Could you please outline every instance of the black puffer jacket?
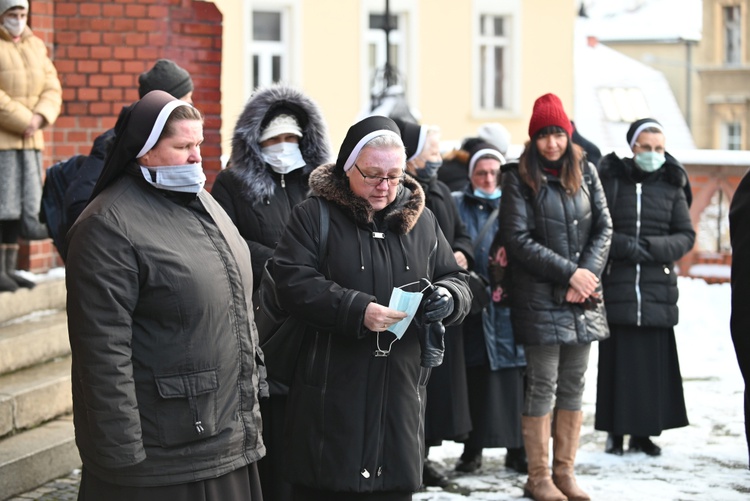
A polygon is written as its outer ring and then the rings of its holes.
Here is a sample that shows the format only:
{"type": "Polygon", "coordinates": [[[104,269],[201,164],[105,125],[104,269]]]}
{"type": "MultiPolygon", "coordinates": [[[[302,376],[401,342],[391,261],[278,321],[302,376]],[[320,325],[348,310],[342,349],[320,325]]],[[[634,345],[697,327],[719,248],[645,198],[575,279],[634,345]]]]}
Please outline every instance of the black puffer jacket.
{"type": "Polygon", "coordinates": [[[260,283],[260,273],[266,260],[270,257],[283,232],[292,208],[308,196],[308,178],[311,170],[331,159],[326,125],[316,104],[298,90],[282,85],[273,85],[257,92],[248,103],[236,123],[232,142],[231,167],[219,173],[213,186],[211,193],[228,214],[246,240],[251,252],[255,287],[260,283]],[[284,175],[275,172],[262,160],[260,144],[261,125],[268,114],[276,111],[280,107],[292,110],[299,119],[302,135],[299,145],[306,166],[284,175]]]}
{"type": "Polygon", "coordinates": [[[604,157],[598,167],[612,216],[614,232],[609,262],[603,278],[604,294],[609,324],[660,327],[672,327],[678,323],[678,300],[677,277],[673,264],[692,248],[695,238],[684,190],[687,179],[686,170],[670,155],[663,167],[651,174],[644,173],[636,166],[631,158],[621,159],[612,153],[604,157]],[[645,248],[650,256],[644,259],[636,258],[636,241],[645,248]]]}
{"type": "MultiPolygon", "coordinates": [[[[470,309],[471,297],[465,272],[458,264],[431,211],[424,209],[424,195],[418,183],[408,176],[395,201],[374,215],[368,202],[350,192],[347,177],[335,174],[333,164],[317,168],[309,178],[312,191],[330,203],[329,245],[323,272],[317,271],[319,227],[319,205],[311,199],[296,206],[272,259],[281,305],[289,312],[310,323],[289,393],[285,434],[288,479],[293,483],[341,492],[415,491],[421,482],[424,447],[423,426],[426,386],[431,370],[421,367],[417,325],[413,321],[401,339],[394,342],[388,357],[374,357],[378,342],[386,350],[395,338],[390,332],[376,334],[363,327],[365,310],[371,302],[388,305],[393,288],[426,278],[447,288],[454,297],[454,311],[444,321],[446,326],[460,322],[470,309]]],[[[417,291],[412,285],[405,290],[417,291]]]]}
{"type": "Polygon", "coordinates": [[[537,195],[521,180],[516,162],[503,167],[499,237],[506,247],[509,262],[511,313],[514,334],[518,343],[528,345],[581,344],[603,339],[609,335],[603,304],[587,311],[579,305],[565,302],[564,298],[572,275],[578,267],[584,267],[600,277],[604,269],[612,235],[612,225],[604,194],[595,168],[589,164],[583,165],[584,182],[578,192],[571,196],[566,194],[558,178],[547,174],[537,195]]]}

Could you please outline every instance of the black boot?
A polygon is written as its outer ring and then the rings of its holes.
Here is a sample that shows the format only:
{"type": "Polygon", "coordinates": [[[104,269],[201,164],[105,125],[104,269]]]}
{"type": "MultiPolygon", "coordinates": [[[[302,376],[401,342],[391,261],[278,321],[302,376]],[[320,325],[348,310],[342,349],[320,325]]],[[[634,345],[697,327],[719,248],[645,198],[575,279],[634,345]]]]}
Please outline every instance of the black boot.
{"type": "Polygon", "coordinates": [[[505,461],[505,466],[519,473],[528,473],[528,465],[524,446],[519,448],[508,448],[507,451],[505,461]]]}
{"type": "Polygon", "coordinates": [[[611,454],[622,456],[623,454],[623,435],[617,435],[610,433],[608,433],[607,439],[605,447],[605,452],[611,454]]]}
{"type": "Polygon", "coordinates": [[[0,292],[15,292],[19,287],[15,280],[7,273],[6,264],[6,256],[10,244],[0,244],[0,292]]]}
{"type": "Polygon", "coordinates": [[[423,470],[423,478],[422,480],[423,486],[439,487],[443,488],[448,486],[450,482],[447,477],[440,472],[432,461],[425,459],[423,470]]]}
{"type": "Polygon", "coordinates": [[[467,449],[465,448],[455,467],[456,471],[467,473],[472,473],[480,469],[482,464],[482,449],[475,450],[467,449]]]}
{"type": "Polygon", "coordinates": [[[631,436],[629,443],[629,451],[634,452],[643,452],[650,456],[657,456],[661,455],[661,448],[652,442],[649,437],[645,436],[631,436]]]}
{"type": "Polygon", "coordinates": [[[24,278],[16,272],[17,268],[17,261],[19,249],[19,244],[6,244],[5,255],[5,268],[7,275],[21,287],[30,289],[35,287],[36,283],[24,278]]]}

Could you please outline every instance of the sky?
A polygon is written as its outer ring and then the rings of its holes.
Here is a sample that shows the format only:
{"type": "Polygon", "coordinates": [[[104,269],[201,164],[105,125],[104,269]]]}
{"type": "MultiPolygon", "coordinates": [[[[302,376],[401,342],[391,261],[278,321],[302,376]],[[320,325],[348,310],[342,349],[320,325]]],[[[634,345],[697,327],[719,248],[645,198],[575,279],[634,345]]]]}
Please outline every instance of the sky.
{"type": "MultiPolygon", "coordinates": [[[[709,285],[701,279],[680,278],[680,322],[675,330],[689,422],[689,427],[663,431],[662,435],[653,439],[663,450],[661,457],[651,458],[642,453],[627,453],[618,457],[603,452],[606,433],[593,430],[596,394],[597,344],[593,344],[584,396],[584,422],[576,464],[577,481],[595,500],[640,501],[704,501],[708,500],[735,501],[750,499],[750,474],[744,430],[743,399],[744,384],[738,367],[729,329],[731,289],[729,283],[709,285]]],[[[444,442],[442,446],[431,448],[429,457],[453,478],[454,485],[448,492],[435,487],[415,495],[414,500],[454,501],[463,500],[519,500],[523,497],[522,488],[527,476],[504,469],[505,449],[485,449],[483,469],[477,474],[460,476],[452,470],[462,451],[462,444],[444,442]]],[[[711,275],[727,275],[727,270],[715,270],[711,275]]]]}

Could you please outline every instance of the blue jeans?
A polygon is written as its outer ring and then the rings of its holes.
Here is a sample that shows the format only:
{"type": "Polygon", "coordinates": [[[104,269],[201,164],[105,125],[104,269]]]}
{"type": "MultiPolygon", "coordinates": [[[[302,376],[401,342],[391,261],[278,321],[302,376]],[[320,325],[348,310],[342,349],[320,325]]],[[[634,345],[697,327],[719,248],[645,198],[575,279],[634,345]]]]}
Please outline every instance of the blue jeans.
{"type": "Polygon", "coordinates": [[[525,346],[527,365],[526,373],[527,381],[523,415],[538,417],[548,414],[552,410],[553,396],[555,399],[555,408],[573,411],[581,410],[582,398],[585,382],[585,375],[588,365],[590,349],[590,343],[581,345],[559,345],[525,346]]]}

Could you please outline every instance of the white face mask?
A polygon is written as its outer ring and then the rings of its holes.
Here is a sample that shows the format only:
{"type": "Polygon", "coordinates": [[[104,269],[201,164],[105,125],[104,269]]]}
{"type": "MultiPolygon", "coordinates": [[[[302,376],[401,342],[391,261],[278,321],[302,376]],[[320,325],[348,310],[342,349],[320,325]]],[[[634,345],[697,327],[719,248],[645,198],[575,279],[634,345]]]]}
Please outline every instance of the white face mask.
{"type": "Polygon", "coordinates": [[[261,154],[264,161],[271,166],[274,171],[280,174],[285,174],[304,166],[305,162],[301,154],[298,143],[283,142],[261,148],[261,154]]]}
{"type": "Polygon", "coordinates": [[[175,166],[155,167],[140,167],[143,175],[148,183],[157,188],[170,191],[190,193],[198,193],[204,186],[206,179],[201,163],[175,166]]]}
{"type": "Polygon", "coordinates": [[[20,36],[23,32],[26,26],[26,19],[21,19],[13,17],[8,17],[3,20],[3,25],[10,34],[14,37],[20,36]]]}

